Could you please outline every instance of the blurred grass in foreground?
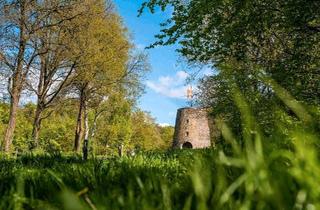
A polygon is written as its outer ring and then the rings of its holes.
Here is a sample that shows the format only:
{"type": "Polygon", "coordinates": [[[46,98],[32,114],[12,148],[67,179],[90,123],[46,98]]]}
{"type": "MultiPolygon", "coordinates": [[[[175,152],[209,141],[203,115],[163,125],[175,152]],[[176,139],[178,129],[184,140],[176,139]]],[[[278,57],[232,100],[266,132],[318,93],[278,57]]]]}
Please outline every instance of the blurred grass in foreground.
{"type": "Polygon", "coordinates": [[[1,209],[113,209],[151,210],[155,209],[174,210],[181,209],[186,210],[197,209],[201,210],[214,209],[309,209],[320,209],[320,186],[319,137],[318,122],[299,102],[295,100],[284,90],[272,81],[264,80],[271,85],[277,95],[294,114],[297,119],[295,126],[286,127],[282,123],[278,125],[281,130],[285,131],[287,135],[280,135],[276,134],[266,137],[262,135],[254,117],[250,111],[250,106],[243,98],[240,91],[235,87],[233,91],[234,99],[241,113],[243,136],[238,136],[231,131],[222,119],[217,119],[216,122],[221,131],[224,141],[214,149],[198,150],[180,150],[176,151],[140,153],[133,157],[115,158],[93,158],[86,162],[82,161],[80,157],[58,155],[26,155],[12,159],[3,157],[0,161],[0,183],[1,209]],[[289,144],[285,147],[277,147],[270,142],[283,141],[289,144]]]}

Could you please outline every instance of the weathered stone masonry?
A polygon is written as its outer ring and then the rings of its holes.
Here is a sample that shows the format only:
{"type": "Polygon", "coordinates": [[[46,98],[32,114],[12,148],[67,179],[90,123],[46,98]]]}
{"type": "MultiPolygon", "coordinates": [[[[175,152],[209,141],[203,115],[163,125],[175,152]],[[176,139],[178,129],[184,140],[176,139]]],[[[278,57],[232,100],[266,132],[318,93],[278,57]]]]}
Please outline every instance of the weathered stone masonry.
{"type": "Polygon", "coordinates": [[[206,109],[187,107],[189,108],[182,108],[178,110],[176,120],[175,130],[173,144],[173,148],[206,148],[212,146],[211,139],[211,135],[208,116],[206,109]]]}

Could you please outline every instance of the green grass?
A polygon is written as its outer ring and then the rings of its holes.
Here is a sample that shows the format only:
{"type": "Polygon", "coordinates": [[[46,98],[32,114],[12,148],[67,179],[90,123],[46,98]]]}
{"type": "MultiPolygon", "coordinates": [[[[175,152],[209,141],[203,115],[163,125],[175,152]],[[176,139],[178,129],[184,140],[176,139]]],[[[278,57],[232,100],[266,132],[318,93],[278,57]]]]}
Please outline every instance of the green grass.
{"type": "Polygon", "coordinates": [[[317,155],[314,149],[299,145],[300,149],[273,153],[267,156],[255,149],[228,157],[222,153],[221,149],[209,150],[197,150],[173,151],[165,153],[143,153],[130,157],[108,159],[98,158],[84,162],[78,157],[57,155],[53,156],[45,155],[36,156],[28,155],[13,159],[1,159],[0,164],[0,185],[1,209],[133,209],[137,210],[146,209],[186,209],[281,209],[318,209],[320,192],[319,179],[320,169],[317,155]]]}
{"type": "MultiPolygon", "coordinates": [[[[79,209],[80,207],[71,208],[72,205],[81,206],[83,210],[91,207],[88,203],[88,199],[99,209],[139,209],[142,207],[149,210],[152,206],[158,209],[163,200],[162,195],[162,191],[167,187],[180,189],[182,180],[186,179],[186,172],[189,162],[180,161],[177,154],[171,153],[155,153],[153,154],[141,154],[131,158],[122,158],[106,159],[98,158],[83,162],[80,157],[64,156],[59,155],[51,156],[47,155],[35,156],[28,155],[13,159],[2,159],[0,162],[0,183],[1,209],[63,209],[79,209]]],[[[190,157],[191,153],[187,151],[183,156],[190,157]]]]}
{"type": "Polygon", "coordinates": [[[296,116],[286,116],[291,123],[277,125],[282,133],[276,133],[267,137],[263,135],[240,92],[235,90],[234,99],[241,113],[243,136],[234,135],[223,120],[217,119],[216,124],[220,128],[223,139],[214,149],[196,150],[179,150],[164,152],[148,152],[140,153],[133,157],[113,158],[100,157],[92,158],[85,162],[79,156],[55,155],[25,155],[14,158],[0,157],[0,190],[1,202],[0,209],[56,209],[79,210],[84,209],[135,210],[199,210],[220,209],[233,210],[237,209],[244,210],[256,209],[261,210],[292,210],[313,210],[320,209],[320,174],[319,121],[312,118],[308,111],[282,91],[274,88],[284,96],[283,100],[296,116]]]}

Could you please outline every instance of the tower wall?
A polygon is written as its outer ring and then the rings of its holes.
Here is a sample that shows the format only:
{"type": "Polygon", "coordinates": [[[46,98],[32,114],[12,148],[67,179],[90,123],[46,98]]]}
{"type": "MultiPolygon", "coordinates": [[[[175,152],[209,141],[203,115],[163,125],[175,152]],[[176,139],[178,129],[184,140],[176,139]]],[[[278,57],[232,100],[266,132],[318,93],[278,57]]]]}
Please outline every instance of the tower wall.
{"type": "Polygon", "coordinates": [[[203,148],[210,147],[211,145],[210,130],[208,117],[206,109],[194,108],[182,108],[178,110],[176,120],[175,130],[173,144],[173,148],[180,148],[184,147],[189,148],[203,148]]]}

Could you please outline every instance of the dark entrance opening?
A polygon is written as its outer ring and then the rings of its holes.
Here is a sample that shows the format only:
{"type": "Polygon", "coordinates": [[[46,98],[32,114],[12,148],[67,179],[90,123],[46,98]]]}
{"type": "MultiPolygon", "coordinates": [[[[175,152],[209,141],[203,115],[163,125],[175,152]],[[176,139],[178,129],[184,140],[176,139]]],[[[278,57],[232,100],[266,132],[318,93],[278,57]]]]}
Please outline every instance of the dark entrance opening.
{"type": "Polygon", "coordinates": [[[182,148],[185,149],[192,149],[193,147],[191,143],[189,142],[185,142],[184,144],[183,142],[182,148]]]}

